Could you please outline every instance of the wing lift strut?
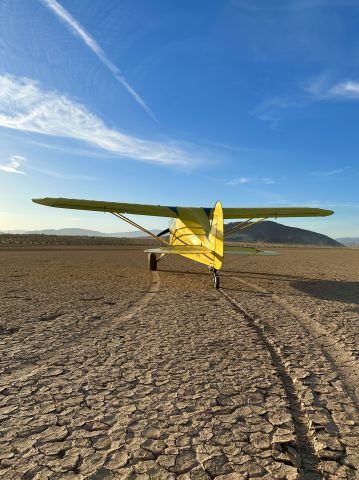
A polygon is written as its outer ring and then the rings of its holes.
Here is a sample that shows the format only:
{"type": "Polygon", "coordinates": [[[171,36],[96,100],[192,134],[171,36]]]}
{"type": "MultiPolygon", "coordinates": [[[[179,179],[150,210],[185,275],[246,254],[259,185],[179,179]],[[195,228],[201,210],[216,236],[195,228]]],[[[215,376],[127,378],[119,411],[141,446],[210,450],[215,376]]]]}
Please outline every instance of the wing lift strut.
{"type": "Polygon", "coordinates": [[[162,243],[166,245],[169,245],[169,243],[163,239],[154,234],[150,231],[143,227],[138,224],[124,215],[116,212],[111,212],[113,215],[122,220],[123,220],[138,229],[142,231],[146,234],[152,237],[162,243]]]}
{"type": "Polygon", "coordinates": [[[224,237],[228,236],[234,232],[235,231],[239,230],[243,230],[247,228],[251,227],[264,221],[265,219],[266,221],[268,217],[263,217],[265,218],[261,218],[253,222],[253,218],[248,219],[236,225],[232,228],[229,231],[225,232],[224,237]]]}

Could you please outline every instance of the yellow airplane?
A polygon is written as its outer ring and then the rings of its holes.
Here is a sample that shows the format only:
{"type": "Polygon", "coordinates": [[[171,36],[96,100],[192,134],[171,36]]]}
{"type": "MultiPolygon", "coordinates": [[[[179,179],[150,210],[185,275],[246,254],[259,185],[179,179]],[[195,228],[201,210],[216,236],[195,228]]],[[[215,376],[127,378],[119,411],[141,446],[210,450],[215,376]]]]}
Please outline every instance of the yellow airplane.
{"type": "Polygon", "coordinates": [[[224,254],[251,255],[276,255],[275,252],[264,251],[254,248],[224,245],[224,237],[232,233],[236,230],[242,230],[269,218],[329,216],[334,211],[314,208],[222,208],[221,202],[217,202],[213,208],[193,207],[180,207],[121,203],[78,199],[56,198],[45,198],[41,199],[32,199],[33,202],[51,207],[108,212],[125,221],[162,243],[162,247],[146,249],[148,253],[148,264],[150,270],[157,270],[157,262],[166,254],[177,254],[208,266],[213,276],[213,283],[215,288],[219,288],[220,284],[219,276],[223,261],[224,254]],[[168,229],[156,235],[124,215],[129,214],[168,217],[173,219],[168,229]],[[224,219],[243,219],[233,228],[224,235],[224,219]],[[161,236],[169,233],[169,241],[164,240],[161,236]]]}

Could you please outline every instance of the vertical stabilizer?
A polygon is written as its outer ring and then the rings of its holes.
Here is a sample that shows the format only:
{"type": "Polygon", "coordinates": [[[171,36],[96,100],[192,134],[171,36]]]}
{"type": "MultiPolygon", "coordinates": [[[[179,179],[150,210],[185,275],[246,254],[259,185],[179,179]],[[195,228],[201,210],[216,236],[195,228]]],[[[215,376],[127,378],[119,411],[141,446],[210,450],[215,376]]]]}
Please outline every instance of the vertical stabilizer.
{"type": "Polygon", "coordinates": [[[213,266],[216,270],[220,270],[222,266],[224,250],[224,243],[223,236],[224,228],[223,211],[222,206],[220,201],[218,201],[214,208],[212,221],[208,239],[210,243],[213,250],[214,259],[213,266]]]}

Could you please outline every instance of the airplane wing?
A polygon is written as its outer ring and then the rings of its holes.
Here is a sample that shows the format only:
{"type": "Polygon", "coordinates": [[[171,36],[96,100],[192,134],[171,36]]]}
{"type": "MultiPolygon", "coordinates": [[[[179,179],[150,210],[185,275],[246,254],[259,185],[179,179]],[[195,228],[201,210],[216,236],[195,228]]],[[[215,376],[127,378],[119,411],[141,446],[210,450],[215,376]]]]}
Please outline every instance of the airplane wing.
{"type": "Polygon", "coordinates": [[[235,208],[227,207],[223,208],[224,218],[227,219],[269,218],[292,217],[305,217],[328,216],[333,214],[334,212],[330,210],[326,210],[318,208],[300,207],[289,207],[267,208],[235,208]]]}
{"type": "MultiPolygon", "coordinates": [[[[105,212],[126,213],[130,214],[178,218],[188,210],[196,211],[197,210],[205,211],[208,216],[212,218],[213,212],[213,208],[197,207],[182,207],[141,204],[123,203],[102,201],[78,199],[58,198],[48,198],[33,199],[32,201],[36,203],[53,207],[83,210],[87,210],[105,212]]],[[[295,217],[326,216],[331,215],[334,211],[317,208],[296,207],[260,208],[234,208],[228,207],[223,209],[224,219],[243,219],[266,218],[295,217]]]]}
{"type": "Polygon", "coordinates": [[[91,200],[60,198],[47,198],[37,199],[31,200],[36,203],[52,207],[94,211],[107,212],[112,212],[125,214],[126,213],[130,214],[154,216],[176,218],[178,217],[177,208],[175,207],[155,205],[137,204],[123,203],[91,200]]]}

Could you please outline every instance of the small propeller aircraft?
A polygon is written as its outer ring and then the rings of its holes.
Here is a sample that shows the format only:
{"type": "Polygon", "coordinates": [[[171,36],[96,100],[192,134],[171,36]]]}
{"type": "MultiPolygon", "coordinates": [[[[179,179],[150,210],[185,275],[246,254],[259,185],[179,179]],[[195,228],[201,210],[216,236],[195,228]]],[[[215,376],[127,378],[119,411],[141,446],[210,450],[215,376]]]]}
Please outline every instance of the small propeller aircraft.
{"type": "Polygon", "coordinates": [[[236,230],[242,230],[250,227],[269,218],[329,216],[334,211],[314,208],[222,208],[221,202],[217,202],[213,208],[193,207],[181,207],[123,203],[77,199],[57,198],[43,198],[41,199],[33,199],[33,202],[51,207],[108,212],[123,220],[159,241],[163,246],[144,250],[148,253],[148,264],[150,270],[157,270],[157,262],[164,256],[170,254],[177,254],[208,266],[213,276],[213,283],[215,288],[219,288],[220,284],[219,276],[223,261],[224,254],[249,255],[276,255],[278,253],[247,247],[224,245],[224,236],[228,236],[236,230]],[[172,218],[169,228],[156,235],[127,217],[126,214],[168,217],[172,218]],[[224,234],[224,219],[241,219],[242,221],[224,234]],[[169,234],[169,241],[160,237],[169,234]]]}

